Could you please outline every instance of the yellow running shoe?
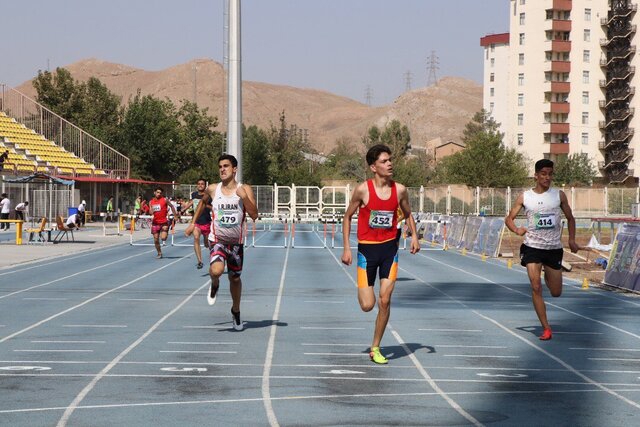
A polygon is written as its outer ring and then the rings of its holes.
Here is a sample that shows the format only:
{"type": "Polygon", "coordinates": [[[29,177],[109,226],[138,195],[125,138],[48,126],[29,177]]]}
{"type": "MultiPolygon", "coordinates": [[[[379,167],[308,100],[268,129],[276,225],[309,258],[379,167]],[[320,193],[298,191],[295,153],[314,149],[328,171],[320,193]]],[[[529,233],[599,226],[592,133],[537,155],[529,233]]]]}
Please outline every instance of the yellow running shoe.
{"type": "Polygon", "coordinates": [[[380,348],[378,347],[372,347],[370,353],[369,352],[370,360],[377,364],[387,364],[389,360],[380,353],[380,348]]]}

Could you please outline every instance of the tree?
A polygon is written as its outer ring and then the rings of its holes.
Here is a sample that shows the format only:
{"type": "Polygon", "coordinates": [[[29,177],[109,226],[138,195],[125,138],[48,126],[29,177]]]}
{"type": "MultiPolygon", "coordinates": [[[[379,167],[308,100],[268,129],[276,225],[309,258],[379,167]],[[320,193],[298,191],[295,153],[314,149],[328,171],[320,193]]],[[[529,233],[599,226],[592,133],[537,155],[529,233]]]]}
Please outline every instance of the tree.
{"type": "Polygon", "coordinates": [[[377,126],[373,126],[368,130],[368,134],[363,139],[363,143],[367,149],[376,144],[383,144],[387,146],[391,149],[393,156],[397,158],[405,156],[411,148],[410,140],[411,140],[409,129],[406,125],[402,125],[398,120],[392,120],[381,133],[377,126]]]}
{"type": "Polygon", "coordinates": [[[367,174],[367,170],[366,163],[363,158],[362,154],[358,152],[354,146],[353,142],[347,139],[339,139],[337,143],[336,147],[330,152],[325,163],[322,165],[320,173],[323,178],[338,179],[354,179],[358,181],[362,181],[366,180],[367,174]]]}
{"type": "Polygon", "coordinates": [[[256,185],[266,185],[271,183],[269,175],[270,164],[269,149],[269,141],[267,133],[263,130],[254,125],[247,128],[243,127],[243,179],[246,183],[256,185]]]}
{"type": "Polygon", "coordinates": [[[483,110],[475,114],[471,122],[466,125],[463,136],[463,141],[466,145],[466,149],[445,158],[436,166],[435,175],[435,181],[439,183],[464,184],[470,186],[493,187],[520,186],[524,185],[528,179],[527,159],[514,149],[505,147],[502,141],[503,135],[497,130],[499,125],[483,110]]]}
{"type": "Polygon", "coordinates": [[[592,181],[596,178],[596,171],[587,153],[576,153],[566,157],[561,157],[554,166],[554,182],[558,185],[591,185],[592,181]]]}

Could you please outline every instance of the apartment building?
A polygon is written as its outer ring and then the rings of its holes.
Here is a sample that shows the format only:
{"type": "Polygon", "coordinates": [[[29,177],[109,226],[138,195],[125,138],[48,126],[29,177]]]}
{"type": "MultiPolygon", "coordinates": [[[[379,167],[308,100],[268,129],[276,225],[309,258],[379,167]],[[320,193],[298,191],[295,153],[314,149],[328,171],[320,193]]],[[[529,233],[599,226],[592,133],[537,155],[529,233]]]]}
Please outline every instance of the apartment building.
{"type": "Polygon", "coordinates": [[[510,18],[509,33],[489,35],[481,38],[480,43],[484,50],[484,107],[501,126],[506,146],[517,148],[533,161],[545,157],[553,160],[575,153],[587,153],[607,183],[629,183],[635,180],[634,170],[640,171],[633,151],[638,139],[634,137],[634,126],[638,118],[634,113],[635,99],[635,52],[634,37],[636,32],[637,6],[632,0],[509,0],[510,18]]]}

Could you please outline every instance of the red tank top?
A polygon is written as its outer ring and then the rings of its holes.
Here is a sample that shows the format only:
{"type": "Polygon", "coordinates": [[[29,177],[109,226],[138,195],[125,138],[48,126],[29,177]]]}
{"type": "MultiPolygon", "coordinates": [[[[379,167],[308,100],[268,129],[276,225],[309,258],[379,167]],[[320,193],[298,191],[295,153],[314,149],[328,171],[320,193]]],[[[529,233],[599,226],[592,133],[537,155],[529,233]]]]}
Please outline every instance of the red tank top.
{"type": "Polygon", "coordinates": [[[151,212],[153,216],[152,224],[164,224],[168,222],[167,216],[168,212],[167,199],[164,197],[157,199],[154,196],[149,203],[151,212]]]}
{"type": "Polygon", "coordinates": [[[391,181],[391,196],[385,200],[381,199],[377,196],[372,179],[367,181],[369,197],[367,205],[359,208],[358,219],[358,226],[357,235],[359,243],[383,243],[395,239],[397,234],[397,210],[399,205],[396,186],[395,182],[391,181]]]}

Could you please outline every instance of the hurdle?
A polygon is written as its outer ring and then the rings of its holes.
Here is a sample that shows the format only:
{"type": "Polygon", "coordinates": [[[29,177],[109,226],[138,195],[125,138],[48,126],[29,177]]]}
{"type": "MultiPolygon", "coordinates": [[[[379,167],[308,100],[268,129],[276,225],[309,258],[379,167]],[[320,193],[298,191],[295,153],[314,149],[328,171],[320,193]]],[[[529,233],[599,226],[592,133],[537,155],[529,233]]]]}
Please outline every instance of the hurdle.
{"type": "Polygon", "coordinates": [[[269,215],[260,215],[257,220],[252,222],[252,241],[250,246],[256,248],[288,248],[289,229],[288,227],[289,215],[280,215],[275,216],[269,215]],[[268,235],[268,233],[283,233],[283,244],[257,244],[258,241],[268,235]],[[277,230],[273,228],[274,225],[278,225],[283,224],[283,230],[277,230]],[[265,233],[261,237],[255,238],[258,231],[265,233]],[[262,225],[262,229],[258,230],[257,225],[262,225]]]}
{"type": "Polygon", "coordinates": [[[320,215],[306,215],[304,216],[298,216],[292,220],[291,229],[291,248],[310,249],[322,249],[327,247],[327,224],[320,215]],[[313,233],[320,241],[322,245],[295,245],[296,223],[301,224],[311,224],[311,230],[299,230],[298,233],[313,233]],[[319,230],[316,226],[322,223],[323,233],[323,237],[320,237],[319,230]]]}
{"type": "Polygon", "coordinates": [[[116,214],[117,218],[115,235],[113,232],[113,227],[107,227],[107,214],[101,211],[100,216],[102,219],[102,237],[113,236],[123,236],[122,231],[125,227],[124,221],[125,222],[126,215],[122,214],[116,214]]]}

